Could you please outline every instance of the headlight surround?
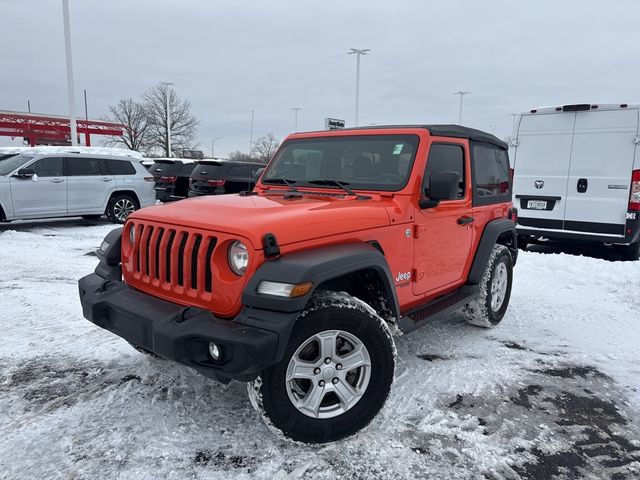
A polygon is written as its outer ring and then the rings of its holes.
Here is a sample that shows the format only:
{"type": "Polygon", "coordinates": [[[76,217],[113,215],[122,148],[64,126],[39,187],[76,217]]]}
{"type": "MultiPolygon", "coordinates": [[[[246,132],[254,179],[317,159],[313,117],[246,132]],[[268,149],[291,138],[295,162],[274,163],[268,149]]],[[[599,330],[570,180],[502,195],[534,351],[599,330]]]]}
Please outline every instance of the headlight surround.
{"type": "Polygon", "coordinates": [[[228,262],[229,266],[234,273],[241,276],[245,273],[249,262],[249,254],[246,246],[240,241],[233,241],[228,248],[228,262]]]}
{"type": "Polygon", "coordinates": [[[135,224],[130,224],[129,227],[129,241],[131,246],[133,246],[135,243],[135,224]]]}

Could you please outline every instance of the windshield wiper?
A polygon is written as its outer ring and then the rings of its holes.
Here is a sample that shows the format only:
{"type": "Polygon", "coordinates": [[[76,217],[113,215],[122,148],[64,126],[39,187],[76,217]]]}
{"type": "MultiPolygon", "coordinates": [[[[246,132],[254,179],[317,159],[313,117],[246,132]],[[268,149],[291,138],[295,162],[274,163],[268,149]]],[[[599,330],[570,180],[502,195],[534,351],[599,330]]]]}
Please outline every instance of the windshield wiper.
{"type": "Polygon", "coordinates": [[[348,194],[356,197],[357,200],[363,200],[370,199],[370,196],[358,194],[352,190],[346,185],[350,185],[350,183],[337,180],[333,179],[318,179],[316,180],[312,180],[307,182],[307,183],[319,185],[334,185],[339,187],[345,191],[348,194]]]}
{"type": "Polygon", "coordinates": [[[298,189],[292,184],[296,183],[296,180],[281,178],[270,178],[268,179],[263,179],[262,181],[263,183],[282,184],[286,185],[289,189],[289,191],[294,192],[298,192],[298,189]]]}

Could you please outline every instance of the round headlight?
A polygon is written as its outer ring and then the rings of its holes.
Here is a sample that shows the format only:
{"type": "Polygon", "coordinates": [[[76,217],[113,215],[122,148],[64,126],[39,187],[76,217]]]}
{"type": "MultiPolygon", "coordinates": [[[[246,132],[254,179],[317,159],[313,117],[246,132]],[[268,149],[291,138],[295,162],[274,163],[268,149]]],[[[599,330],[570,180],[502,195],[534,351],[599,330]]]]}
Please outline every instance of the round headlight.
{"type": "Polygon", "coordinates": [[[248,252],[246,246],[242,242],[238,241],[234,241],[230,246],[228,252],[228,262],[230,267],[232,271],[238,275],[243,275],[247,268],[249,261],[249,257],[248,252]]]}
{"type": "Polygon", "coordinates": [[[129,230],[129,239],[131,246],[133,246],[135,242],[135,225],[133,224],[131,224],[129,230]]]}

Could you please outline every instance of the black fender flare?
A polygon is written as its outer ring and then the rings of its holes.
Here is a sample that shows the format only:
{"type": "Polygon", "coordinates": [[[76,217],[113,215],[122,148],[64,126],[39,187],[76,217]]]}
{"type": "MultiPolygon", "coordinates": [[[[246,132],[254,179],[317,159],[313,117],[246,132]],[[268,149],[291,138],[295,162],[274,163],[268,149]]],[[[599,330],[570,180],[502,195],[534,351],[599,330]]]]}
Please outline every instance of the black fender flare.
{"type": "Polygon", "coordinates": [[[326,246],[287,254],[273,260],[269,260],[259,267],[249,280],[243,292],[242,303],[247,307],[291,313],[302,311],[318,286],[328,280],[361,270],[372,269],[378,273],[388,298],[390,307],[395,317],[399,318],[399,303],[389,266],[383,254],[371,244],[361,242],[326,246]],[[262,280],[294,284],[313,282],[313,289],[307,295],[293,299],[261,295],[257,294],[258,285],[262,280]]]}
{"type": "Polygon", "coordinates": [[[499,236],[507,231],[513,236],[513,245],[517,250],[517,237],[515,224],[511,219],[502,218],[491,221],[486,225],[479,243],[469,275],[467,284],[478,285],[481,281],[485,268],[491,254],[493,247],[496,243],[499,236]]]}

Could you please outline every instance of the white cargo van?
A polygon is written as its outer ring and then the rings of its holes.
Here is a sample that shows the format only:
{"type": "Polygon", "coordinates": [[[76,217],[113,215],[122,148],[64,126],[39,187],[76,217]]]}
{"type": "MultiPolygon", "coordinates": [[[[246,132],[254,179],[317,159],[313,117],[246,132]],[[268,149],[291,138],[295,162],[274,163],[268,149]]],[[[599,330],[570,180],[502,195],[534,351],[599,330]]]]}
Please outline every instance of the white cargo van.
{"type": "Polygon", "coordinates": [[[518,238],[520,246],[547,240],[612,244],[629,260],[637,260],[640,255],[640,195],[639,120],[640,104],[578,104],[533,109],[517,116],[510,144],[510,155],[513,171],[514,206],[519,207],[518,238]]]}

